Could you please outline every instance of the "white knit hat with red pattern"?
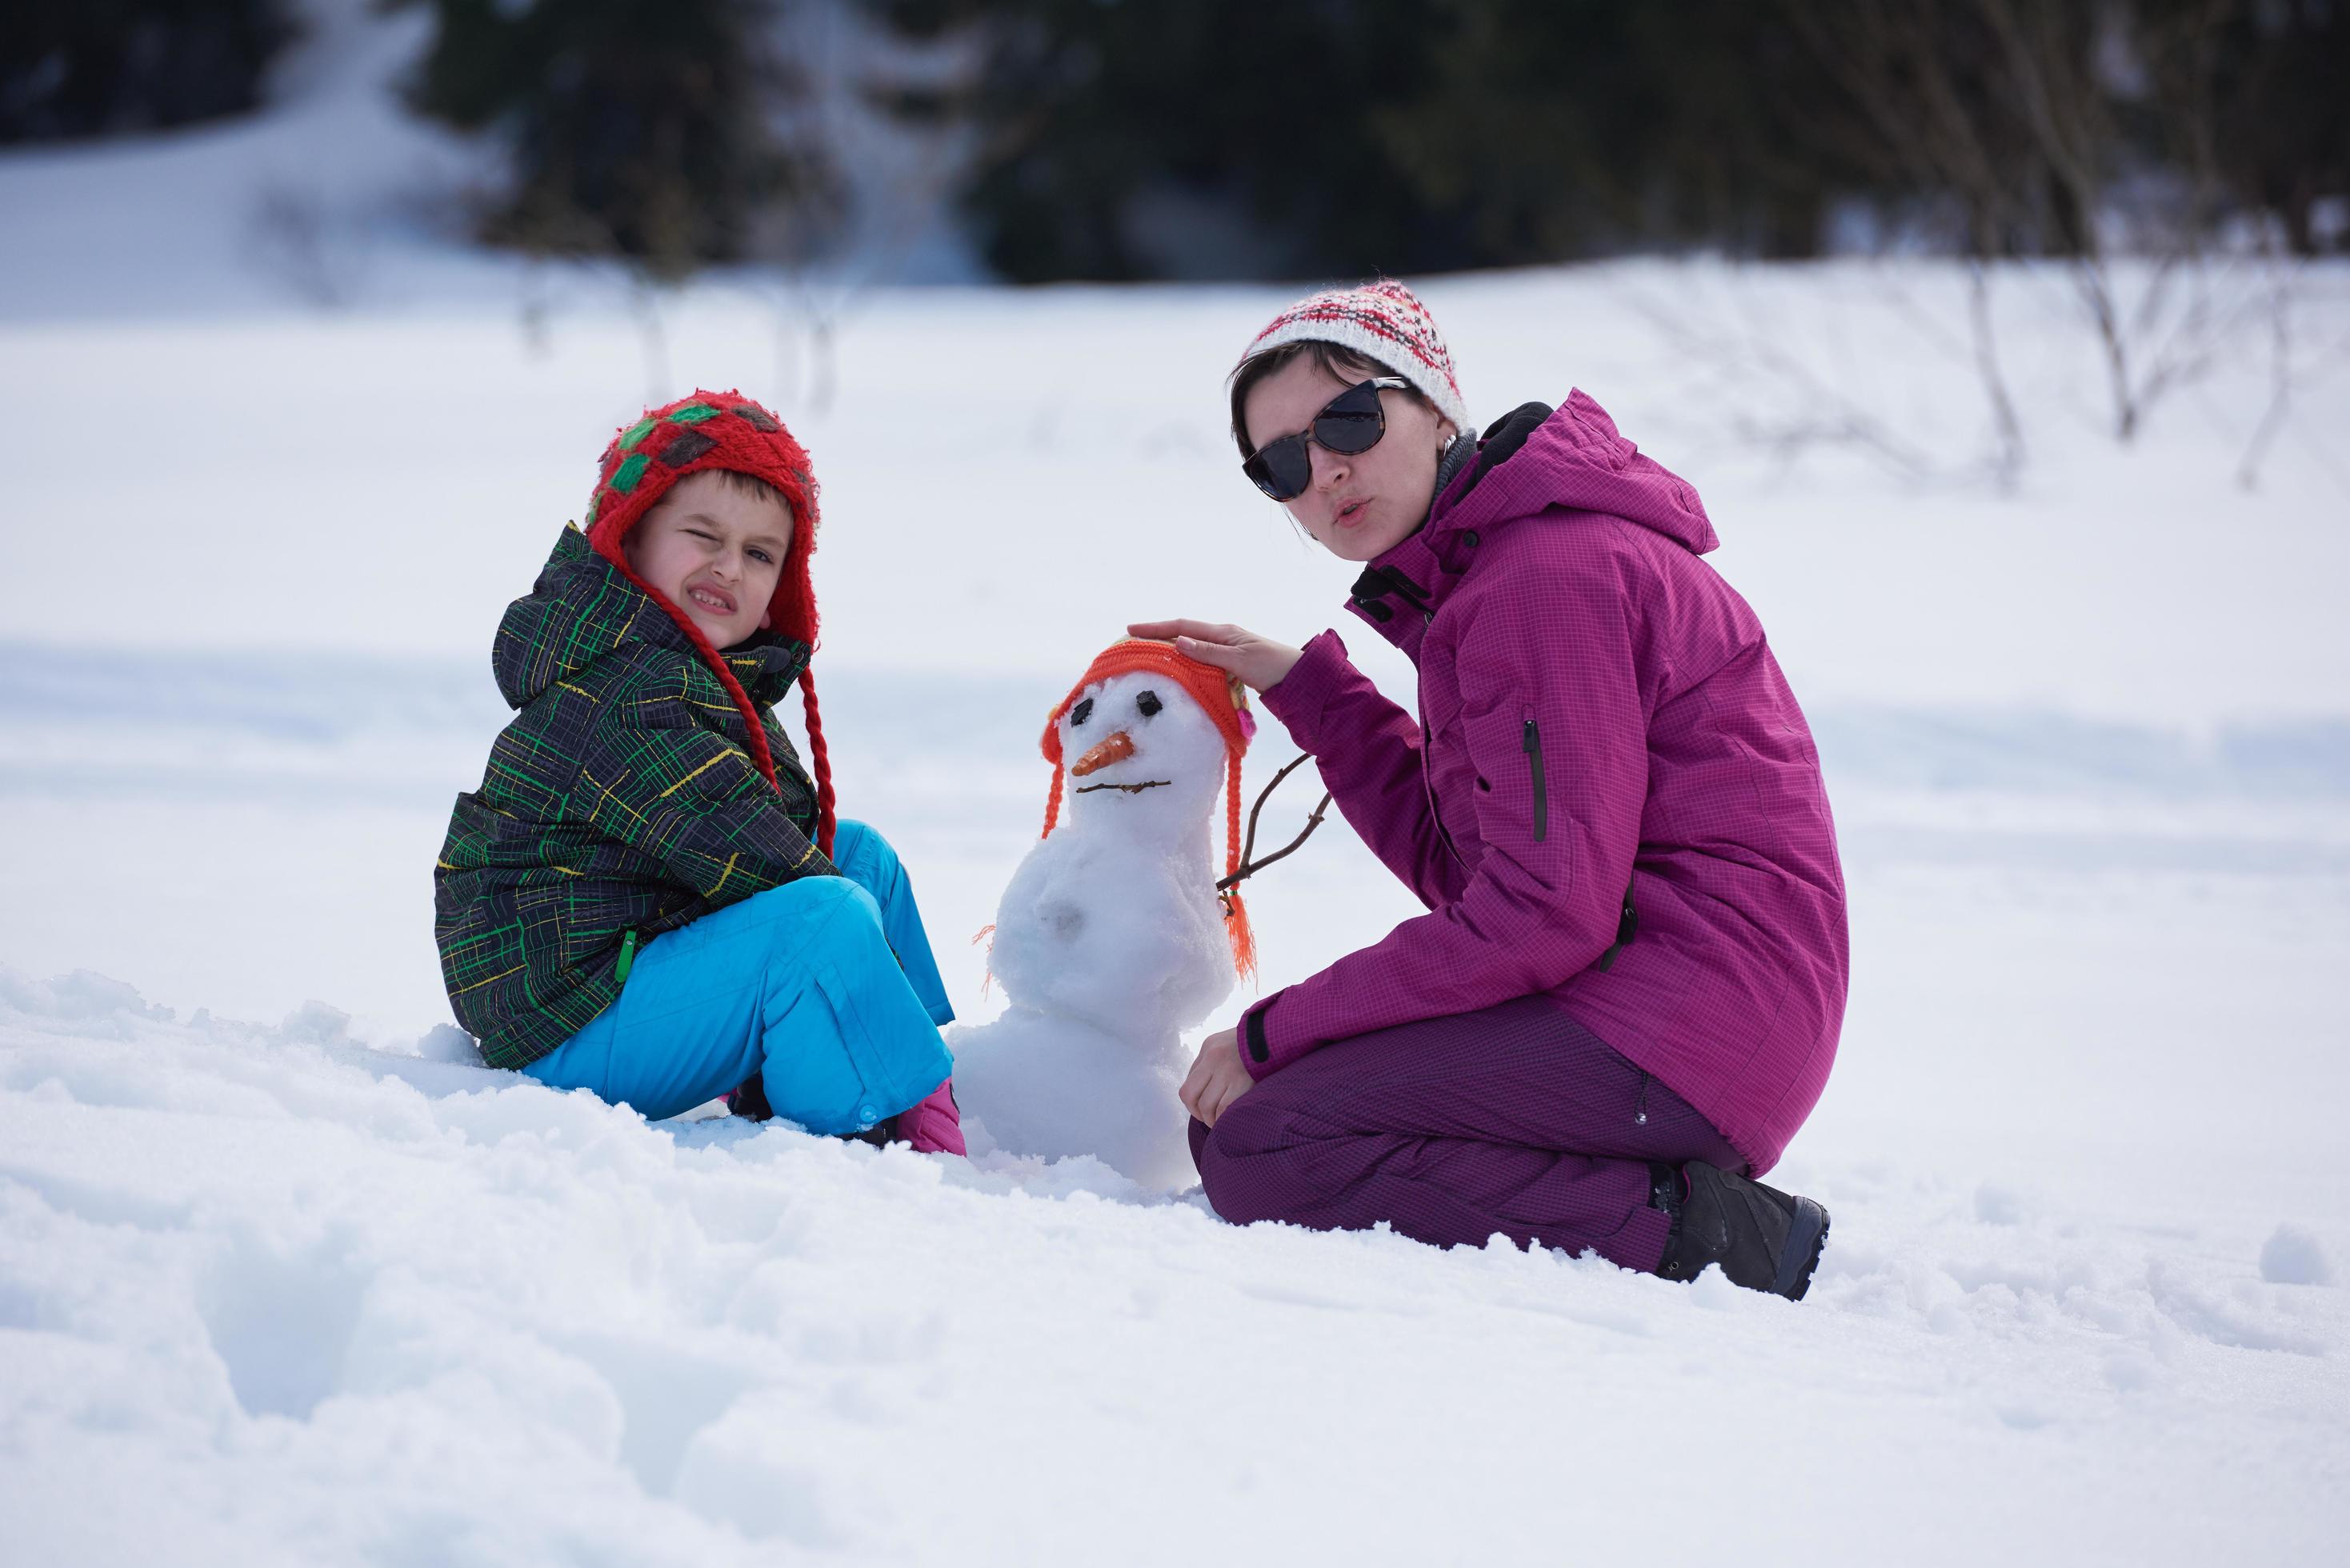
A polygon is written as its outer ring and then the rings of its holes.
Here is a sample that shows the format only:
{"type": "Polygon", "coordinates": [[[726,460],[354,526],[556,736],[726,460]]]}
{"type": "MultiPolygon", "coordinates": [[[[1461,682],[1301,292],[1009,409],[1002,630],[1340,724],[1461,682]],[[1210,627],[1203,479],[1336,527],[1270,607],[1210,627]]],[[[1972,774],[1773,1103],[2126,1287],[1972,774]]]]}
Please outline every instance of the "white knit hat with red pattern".
{"type": "Polygon", "coordinates": [[[1303,340],[1335,343],[1385,363],[1413,383],[1456,427],[1468,430],[1470,422],[1448,348],[1426,306],[1401,283],[1384,278],[1352,288],[1331,290],[1311,296],[1282,312],[1251,342],[1241,362],[1269,350],[1303,340]]]}

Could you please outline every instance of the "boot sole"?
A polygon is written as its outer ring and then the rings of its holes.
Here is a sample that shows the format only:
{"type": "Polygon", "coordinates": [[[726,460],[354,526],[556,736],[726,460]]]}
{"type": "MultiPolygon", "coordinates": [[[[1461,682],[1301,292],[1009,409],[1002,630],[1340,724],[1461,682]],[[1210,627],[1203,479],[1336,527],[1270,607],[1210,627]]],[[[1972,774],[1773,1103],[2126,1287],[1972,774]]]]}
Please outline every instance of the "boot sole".
{"type": "Polygon", "coordinates": [[[1829,1217],[1821,1204],[1798,1195],[1773,1291],[1789,1300],[1799,1301],[1805,1295],[1820,1257],[1829,1225],[1829,1217]]]}

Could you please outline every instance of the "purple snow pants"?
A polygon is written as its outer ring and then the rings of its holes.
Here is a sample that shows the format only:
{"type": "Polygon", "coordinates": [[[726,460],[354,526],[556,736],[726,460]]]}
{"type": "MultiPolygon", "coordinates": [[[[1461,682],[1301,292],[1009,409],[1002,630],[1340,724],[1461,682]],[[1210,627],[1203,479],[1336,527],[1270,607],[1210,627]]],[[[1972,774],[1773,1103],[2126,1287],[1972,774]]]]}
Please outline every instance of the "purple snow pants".
{"type": "Polygon", "coordinates": [[[1194,1119],[1189,1138],[1205,1193],[1218,1214],[1237,1224],[1274,1219],[1316,1229],[1366,1229],[1384,1220],[1402,1233],[1436,1245],[1482,1245],[1494,1233],[1575,1253],[1592,1248],[1620,1266],[1652,1272],[1662,1259],[1668,1217],[1649,1206],[1649,1163],[1700,1159],[1737,1172],[1745,1163],[1710,1123],[1674,1093],[1618,1054],[1546,996],[1525,997],[1476,1012],[1388,1028],[1324,1046],[1255,1085],[1229,1106],[1212,1130],[1194,1119]]]}

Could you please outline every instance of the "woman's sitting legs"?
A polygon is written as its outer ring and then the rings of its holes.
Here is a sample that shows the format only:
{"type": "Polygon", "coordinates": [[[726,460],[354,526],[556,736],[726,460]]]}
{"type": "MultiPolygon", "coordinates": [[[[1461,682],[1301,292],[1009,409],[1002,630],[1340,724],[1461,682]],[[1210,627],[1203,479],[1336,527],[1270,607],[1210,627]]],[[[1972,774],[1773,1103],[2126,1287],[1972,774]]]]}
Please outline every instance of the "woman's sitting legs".
{"type": "Polygon", "coordinates": [[[1652,1162],[1673,1166],[1694,1158],[1736,1171],[1744,1162],[1700,1114],[1587,1030],[1550,998],[1533,996],[1472,1013],[1399,1026],[1327,1045],[1256,1085],[1229,1106],[1212,1130],[1194,1121],[1191,1139],[1205,1191],[1219,1214],[1238,1223],[1271,1219],[1322,1229],[1365,1229],[1385,1220],[1402,1233],[1436,1245],[1481,1245],[1493,1233],[1577,1253],[1588,1247],[1623,1266],[1653,1272],[1663,1256],[1670,1219],[1651,1204],[1652,1162]]]}

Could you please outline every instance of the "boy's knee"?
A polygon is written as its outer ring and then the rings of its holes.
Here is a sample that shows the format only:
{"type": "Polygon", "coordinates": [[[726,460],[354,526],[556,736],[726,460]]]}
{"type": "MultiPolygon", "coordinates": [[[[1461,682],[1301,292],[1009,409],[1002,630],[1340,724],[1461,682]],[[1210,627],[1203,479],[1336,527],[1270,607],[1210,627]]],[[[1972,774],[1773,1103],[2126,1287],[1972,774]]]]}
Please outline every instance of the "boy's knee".
{"type": "Polygon", "coordinates": [[[886,874],[899,866],[899,858],[893,846],[879,830],[858,819],[843,819],[837,823],[832,860],[846,873],[853,867],[868,880],[886,880],[886,874]]]}
{"type": "Polygon", "coordinates": [[[850,936],[868,927],[878,940],[882,932],[879,905],[868,891],[847,876],[815,876],[802,877],[755,895],[754,901],[770,912],[779,940],[788,930],[819,924],[828,929],[841,926],[850,936]]]}

